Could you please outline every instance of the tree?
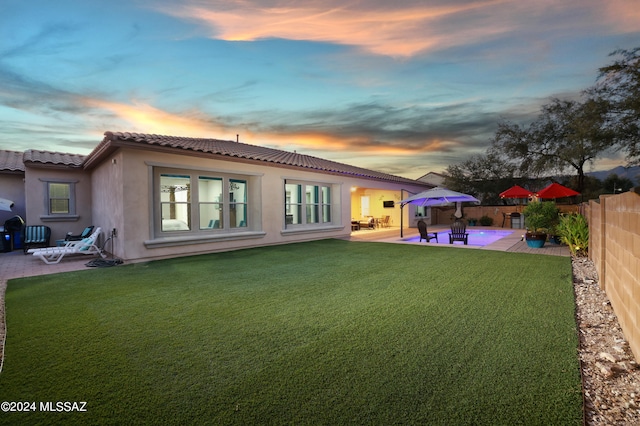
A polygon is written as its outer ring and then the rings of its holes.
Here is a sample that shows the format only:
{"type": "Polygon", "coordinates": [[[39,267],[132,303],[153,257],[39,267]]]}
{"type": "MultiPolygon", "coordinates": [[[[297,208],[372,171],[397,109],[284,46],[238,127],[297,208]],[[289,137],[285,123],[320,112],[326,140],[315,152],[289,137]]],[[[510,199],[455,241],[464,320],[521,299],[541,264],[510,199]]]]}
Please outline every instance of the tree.
{"type": "Polygon", "coordinates": [[[600,69],[600,76],[597,85],[587,92],[593,96],[606,103],[609,111],[607,125],[615,134],[617,146],[627,154],[627,160],[631,163],[640,164],[640,46],[631,50],[616,50],[610,56],[620,56],[613,63],[600,69]]]}
{"type": "Polygon", "coordinates": [[[485,204],[497,204],[500,202],[499,193],[505,189],[513,185],[517,179],[514,177],[515,167],[496,152],[490,152],[489,153],[475,156],[459,164],[448,166],[445,173],[445,186],[450,189],[457,191],[474,195],[478,198],[485,204]]]}
{"type": "Polygon", "coordinates": [[[629,178],[620,177],[616,174],[609,174],[605,179],[602,184],[605,193],[617,193],[629,191],[633,187],[633,183],[629,178]]]}
{"type": "Polygon", "coordinates": [[[581,192],[584,186],[584,166],[591,163],[602,153],[611,148],[614,143],[613,132],[604,125],[608,114],[607,103],[599,99],[588,98],[583,102],[568,100],[553,99],[551,103],[543,106],[539,117],[527,127],[508,122],[499,123],[490,151],[500,153],[510,159],[516,166],[521,176],[539,177],[543,174],[563,173],[568,169],[573,169],[577,176],[576,190],[581,192]]]}

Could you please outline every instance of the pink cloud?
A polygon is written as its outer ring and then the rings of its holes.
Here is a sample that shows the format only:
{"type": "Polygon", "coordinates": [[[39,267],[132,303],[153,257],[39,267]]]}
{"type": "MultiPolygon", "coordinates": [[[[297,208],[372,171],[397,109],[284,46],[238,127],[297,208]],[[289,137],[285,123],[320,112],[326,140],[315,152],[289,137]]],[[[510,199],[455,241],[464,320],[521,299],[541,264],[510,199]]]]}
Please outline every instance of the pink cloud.
{"type": "Polygon", "coordinates": [[[415,156],[417,153],[444,152],[455,149],[458,143],[452,141],[432,140],[408,144],[402,143],[374,144],[370,139],[360,136],[347,136],[338,133],[305,131],[293,133],[278,133],[267,131],[256,132],[251,129],[243,128],[239,130],[214,121],[203,113],[199,111],[175,113],[164,111],[146,103],[136,102],[129,104],[107,101],[91,98],[85,98],[81,101],[86,107],[106,111],[115,116],[124,123],[121,130],[190,137],[225,139],[234,140],[238,133],[241,142],[265,146],[270,146],[290,151],[299,150],[303,152],[316,151],[320,146],[324,152],[329,151],[348,153],[364,153],[371,155],[415,156]]]}
{"type": "Polygon", "coordinates": [[[197,111],[176,114],[161,110],[145,103],[135,102],[128,104],[113,102],[90,98],[84,98],[83,103],[88,106],[108,111],[132,127],[130,131],[137,131],[148,133],[175,135],[180,135],[190,137],[204,137],[215,138],[219,135],[229,133],[223,124],[213,122],[203,114],[197,111]]]}
{"type": "Polygon", "coordinates": [[[372,2],[356,2],[318,1],[296,2],[275,1],[267,5],[261,0],[207,1],[187,0],[187,5],[180,7],[173,5],[160,8],[163,13],[201,23],[208,27],[212,37],[232,41],[250,41],[268,38],[325,42],[355,46],[372,53],[397,57],[411,57],[421,52],[490,40],[502,35],[530,30],[545,31],[544,25],[559,25],[553,18],[560,15],[569,17],[578,15],[573,22],[564,21],[563,26],[590,28],[607,25],[613,33],[621,27],[637,31],[640,26],[640,11],[627,0],[613,0],[607,3],[596,0],[572,0],[560,2],[547,0],[524,2],[517,0],[450,1],[440,4],[416,2],[416,4],[392,2],[379,6],[372,2]],[[603,13],[607,16],[607,22],[602,22],[603,13]]]}
{"type": "Polygon", "coordinates": [[[410,57],[422,52],[491,40],[497,37],[527,31],[545,32],[551,30],[583,29],[586,33],[596,27],[607,27],[610,32],[623,31],[637,31],[640,27],[640,12],[629,0],[612,0],[606,3],[599,0],[538,0],[531,2],[516,0],[451,1],[438,5],[418,3],[413,4],[389,2],[380,7],[373,2],[353,2],[309,1],[302,4],[280,1],[273,2],[268,7],[258,0],[241,0],[220,2],[187,0],[187,5],[160,9],[164,13],[203,24],[208,27],[212,37],[232,41],[251,41],[269,38],[314,41],[356,46],[371,53],[396,57],[410,57]]]}
{"type": "MultiPolygon", "coordinates": [[[[250,41],[268,38],[315,41],[357,46],[372,53],[391,56],[408,57],[422,51],[457,43],[460,34],[438,32],[437,22],[478,9],[495,6],[507,0],[489,0],[469,4],[434,6],[418,6],[404,7],[394,4],[388,8],[371,8],[365,4],[332,6],[327,2],[309,2],[300,7],[280,6],[262,7],[256,2],[238,1],[225,6],[225,10],[199,3],[181,8],[164,8],[163,13],[203,23],[211,28],[213,37],[231,41],[250,41]]],[[[464,38],[477,38],[478,29],[470,28],[461,32],[464,38]]],[[[490,34],[501,31],[499,27],[482,30],[490,34]]]]}

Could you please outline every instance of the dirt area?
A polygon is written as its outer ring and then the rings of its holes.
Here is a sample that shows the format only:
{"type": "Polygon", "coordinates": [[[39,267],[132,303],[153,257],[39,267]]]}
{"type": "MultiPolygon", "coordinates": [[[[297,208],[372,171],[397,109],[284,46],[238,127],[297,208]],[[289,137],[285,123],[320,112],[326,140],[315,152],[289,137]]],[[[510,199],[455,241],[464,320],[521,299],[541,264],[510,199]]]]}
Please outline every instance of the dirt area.
{"type": "Polygon", "coordinates": [[[640,425],[640,372],[627,342],[624,337],[617,318],[605,293],[599,288],[597,273],[593,262],[586,258],[574,258],[572,262],[576,303],[576,312],[580,341],[579,355],[582,365],[583,385],[586,425],[640,425]]]}
{"type": "MultiPolygon", "coordinates": [[[[580,342],[579,355],[582,366],[585,408],[586,425],[640,425],[640,370],[622,333],[617,318],[605,293],[599,288],[597,275],[593,262],[586,258],[572,258],[573,279],[576,303],[576,313],[580,342]]],[[[3,349],[5,333],[4,314],[4,299],[6,283],[0,280],[0,357],[4,354],[3,349]]]]}

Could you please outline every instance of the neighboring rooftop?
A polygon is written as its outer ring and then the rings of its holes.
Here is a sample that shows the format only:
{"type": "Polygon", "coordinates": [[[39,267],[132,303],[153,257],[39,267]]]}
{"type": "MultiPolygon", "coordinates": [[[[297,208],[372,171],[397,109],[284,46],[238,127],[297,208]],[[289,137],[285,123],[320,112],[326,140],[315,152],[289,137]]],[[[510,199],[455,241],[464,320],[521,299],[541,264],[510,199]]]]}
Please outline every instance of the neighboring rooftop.
{"type": "Polygon", "coordinates": [[[416,179],[419,181],[424,182],[437,186],[441,186],[443,185],[445,180],[445,176],[443,174],[435,172],[430,172],[416,179]]]}

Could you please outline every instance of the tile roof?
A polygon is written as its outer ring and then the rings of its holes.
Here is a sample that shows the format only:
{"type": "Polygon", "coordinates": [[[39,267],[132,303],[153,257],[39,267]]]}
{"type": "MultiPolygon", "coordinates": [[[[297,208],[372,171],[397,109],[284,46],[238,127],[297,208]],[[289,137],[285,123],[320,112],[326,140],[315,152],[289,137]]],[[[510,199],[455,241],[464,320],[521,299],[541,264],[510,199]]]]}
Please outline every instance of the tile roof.
{"type": "Polygon", "coordinates": [[[109,144],[132,143],[150,146],[166,147],[178,150],[188,150],[192,151],[258,161],[262,161],[286,166],[304,168],[326,173],[338,174],[394,182],[404,182],[412,184],[425,184],[418,181],[345,164],[308,155],[302,154],[226,140],[195,138],[122,132],[111,132],[107,131],[102,142],[89,156],[97,155],[104,150],[105,146],[109,144]]]}
{"type": "Polygon", "coordinates": [[[21,172],[25,171],[23,160],[23,152],[12,151],[4,150],[0,150],[0,171],[21,172]]]}
{"type": "Polygon", "coordinates": [[[28,150],[24,152],[24,162],[36,163],[50,165],[58,165],[74,167],[81,167],[87,156],[77,154],[73,154],[35,150],[28,150]]]}

